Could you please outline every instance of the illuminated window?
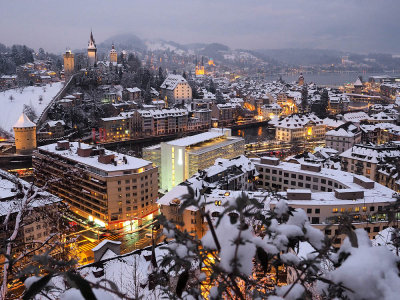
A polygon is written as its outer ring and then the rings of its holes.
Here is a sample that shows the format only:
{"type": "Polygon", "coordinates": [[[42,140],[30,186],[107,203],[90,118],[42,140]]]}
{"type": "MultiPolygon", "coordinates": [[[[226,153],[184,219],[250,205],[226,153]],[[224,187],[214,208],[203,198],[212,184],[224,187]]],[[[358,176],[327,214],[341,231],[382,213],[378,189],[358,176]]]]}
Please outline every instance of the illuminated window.
{"type": "Polygon", "coordinates": [[[144,168],[141,168],[136,171],[139,173],[140,173],[144,172],[144,168]]]}
{"type": "Polygon", "coordinates": [[[345,208],[342,208],[341,207],[340,212],[344,213],[342,212],[345,212],[345,208]]]}
{"type": "Polygon", "coordinates": [[[221,200],[216,200],[215,203],[216,206],[221,206],[221,200]]]}
{"type": "Polygon", "coordinates": [[[360,210],[360,208],[359,207],[355,207],[355,212],[359,212],[360,210]]]}
{"type": "Polygon", "coordinates": [[[230,195],[230,192],[224,192],[226,193],[223,195],[228,196],[230,195]]]}
{"type": "Polygon", "coordinates": [[[363,212],[366,212],[368,210],[366,209],[368,208],[364,207],[362,208],[363,212]]]}
{"type": "Polygon", "coordinates": [[[338,208],[333,208],[332,211],[333,213],[337,213],[338,212],[338,208]]]}

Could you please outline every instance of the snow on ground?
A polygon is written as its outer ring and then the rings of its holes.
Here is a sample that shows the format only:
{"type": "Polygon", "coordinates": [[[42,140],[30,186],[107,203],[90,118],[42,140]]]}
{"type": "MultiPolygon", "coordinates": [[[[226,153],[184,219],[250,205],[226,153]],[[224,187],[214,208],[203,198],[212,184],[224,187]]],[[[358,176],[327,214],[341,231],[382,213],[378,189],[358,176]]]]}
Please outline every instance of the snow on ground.
{"type": "Polygon", "coordinates": [[[185,51],[176,47],[177,46],[172,45],[167,42],[161,41],[146,41],[145,43],[148,49],[152,51],[160,50],[163,51],[169,50],[171,51],[175,51],[177,54],[182,55],[186,52],[185,51]]]}
{"type": "Polygon", "coordinates": [[[31,105],[35,110],[37,116],[39,117],[42,112],[63,86],[63,82],[55,82],[42,87],[30,86],[23,88],[22,92],[21,94],[20,89],[10,89],[0,93],[0,105],[1,109],[0,122],[0,128],[3,128],[4,130],[13,134],[12,126],[16,123],[23,110],[24,104],[31,105]],[[39,103],[39,98],[42,94],[43,98],[42,103],[39,103]],[[14,100],[9,100],[11,95],[14,100]]]}

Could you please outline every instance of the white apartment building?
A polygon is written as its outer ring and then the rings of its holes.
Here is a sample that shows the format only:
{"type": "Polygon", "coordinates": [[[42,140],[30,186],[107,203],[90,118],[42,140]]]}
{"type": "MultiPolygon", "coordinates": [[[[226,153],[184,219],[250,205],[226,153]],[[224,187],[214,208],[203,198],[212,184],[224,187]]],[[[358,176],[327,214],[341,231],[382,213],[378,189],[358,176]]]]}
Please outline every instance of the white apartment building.
{"type": "Polygon", "coordinates": [[[400,145],[395,143],[389,143],[387,144],[376,145],[370,144],[359,144],[355,145],[351,148],[340,154],[341,162],[341,169],[345,171],[364,176],[371,179],[375,180],[377,173],[377,166],[380,161],[387,157],[400,157],[400,145]]]}
{"type": "Polygon", "coordinates": [[[276,130],[275,136],[276,140],[286,142],[303,142],[309,140],[323,140],[325,137],[326,128],[322,120],[313,114],[302,115],[294,114],[282,119],[276,119],[271,122],[274,126],[276,130]]]}
{"type": "Polygon", "coordinates": [[[328,131],[325,138],[326,142],[326,147],[334,149],[341,153],[361,142],[361,130],[356,126],[350,122],[348,122],[340,126],[335,129],[328,131]]]}
{"type": "Polygon", "coordinates": [[[161,98],[167,101],[170,106],[176,103],[181,103],[186,102],[192,99],[192,90],[189,84],[185,78],[181,75],[177,75],[169,74],[161,86],[161,98]]]}
{"type": "MultiPolygon", "coordinates": [[[[338,231],[337,224],[341,213],[350,213],[353,219],[354,226],[358,228],[364,228],[372,239],[380,231],[388,227],[388,220],[386,214],[382,212],[384,206],[396,201],[394,191],[362,175],[355,175],[344,171],[322,168],[318,165],[306,163],[300,164],[281,162],[277,159],[265,157],[260,159],[252,159],[259,174],[259,188],[282,191],[281,195],[287,199],[289,206],[296,208],[302,208],[307,214],[312,225],[324,231],[330,237],[336,236],[333,244],[340,244],[345,235],[338,231]]],[[[271,201],[270,208],[274,207],[275,203],[271,201]]]]}

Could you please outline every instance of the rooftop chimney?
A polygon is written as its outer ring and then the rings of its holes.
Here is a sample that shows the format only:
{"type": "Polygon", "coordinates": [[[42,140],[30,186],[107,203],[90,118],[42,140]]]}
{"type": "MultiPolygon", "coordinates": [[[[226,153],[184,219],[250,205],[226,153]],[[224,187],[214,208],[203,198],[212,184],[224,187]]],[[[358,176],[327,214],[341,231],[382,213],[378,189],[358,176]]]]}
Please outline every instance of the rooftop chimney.
{"type": "Polygon", "coordinates": [[[58,141],[57,144],[56,150],[66,150],[70,149],[70,146],[69,141],[62,140],[64,141],[58,141]]]}
{"type": "Polygon", "coordinates": [[[105,164],[109,164],[113,162],[114,158],[114,155],[113,154],[110,154],[106,155],[99,155],[98,160],[98,162],[105,164]]]}

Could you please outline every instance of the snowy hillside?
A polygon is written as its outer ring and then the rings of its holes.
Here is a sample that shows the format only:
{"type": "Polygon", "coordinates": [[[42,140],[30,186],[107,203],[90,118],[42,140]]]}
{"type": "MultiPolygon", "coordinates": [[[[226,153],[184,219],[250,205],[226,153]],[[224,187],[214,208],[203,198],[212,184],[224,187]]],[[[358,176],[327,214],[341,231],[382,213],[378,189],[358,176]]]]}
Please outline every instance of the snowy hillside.
{"type": "Polygon", "coordinates": [[[13,134],[12,127],[17,121],[23,110],[24,105],[31,105],[34,109],[38,117],[53,98],[63,86],[63,82],[57,82],[42,87],[28,86],[21,90],[19,89],[13,89],[0,92],[0,106],[3,113],[0,118],[0,128],[3,128],[4,130],[13,134]],[[42,102],[39,101],[40,96],[42,96],[42,102]]]}
{"type": "Polygon", "coordinates": [[[160,40],[156,40],[154,41],[147,40],[145,43],[147,47],[148,50],[153,51],[158,51],[156,50],[165,51],[167,50],[174,51],[178,54],[181,55],[185,54],[186,51],[180,48],[176,45],[171,44],[171,43],[160,40]]]}

